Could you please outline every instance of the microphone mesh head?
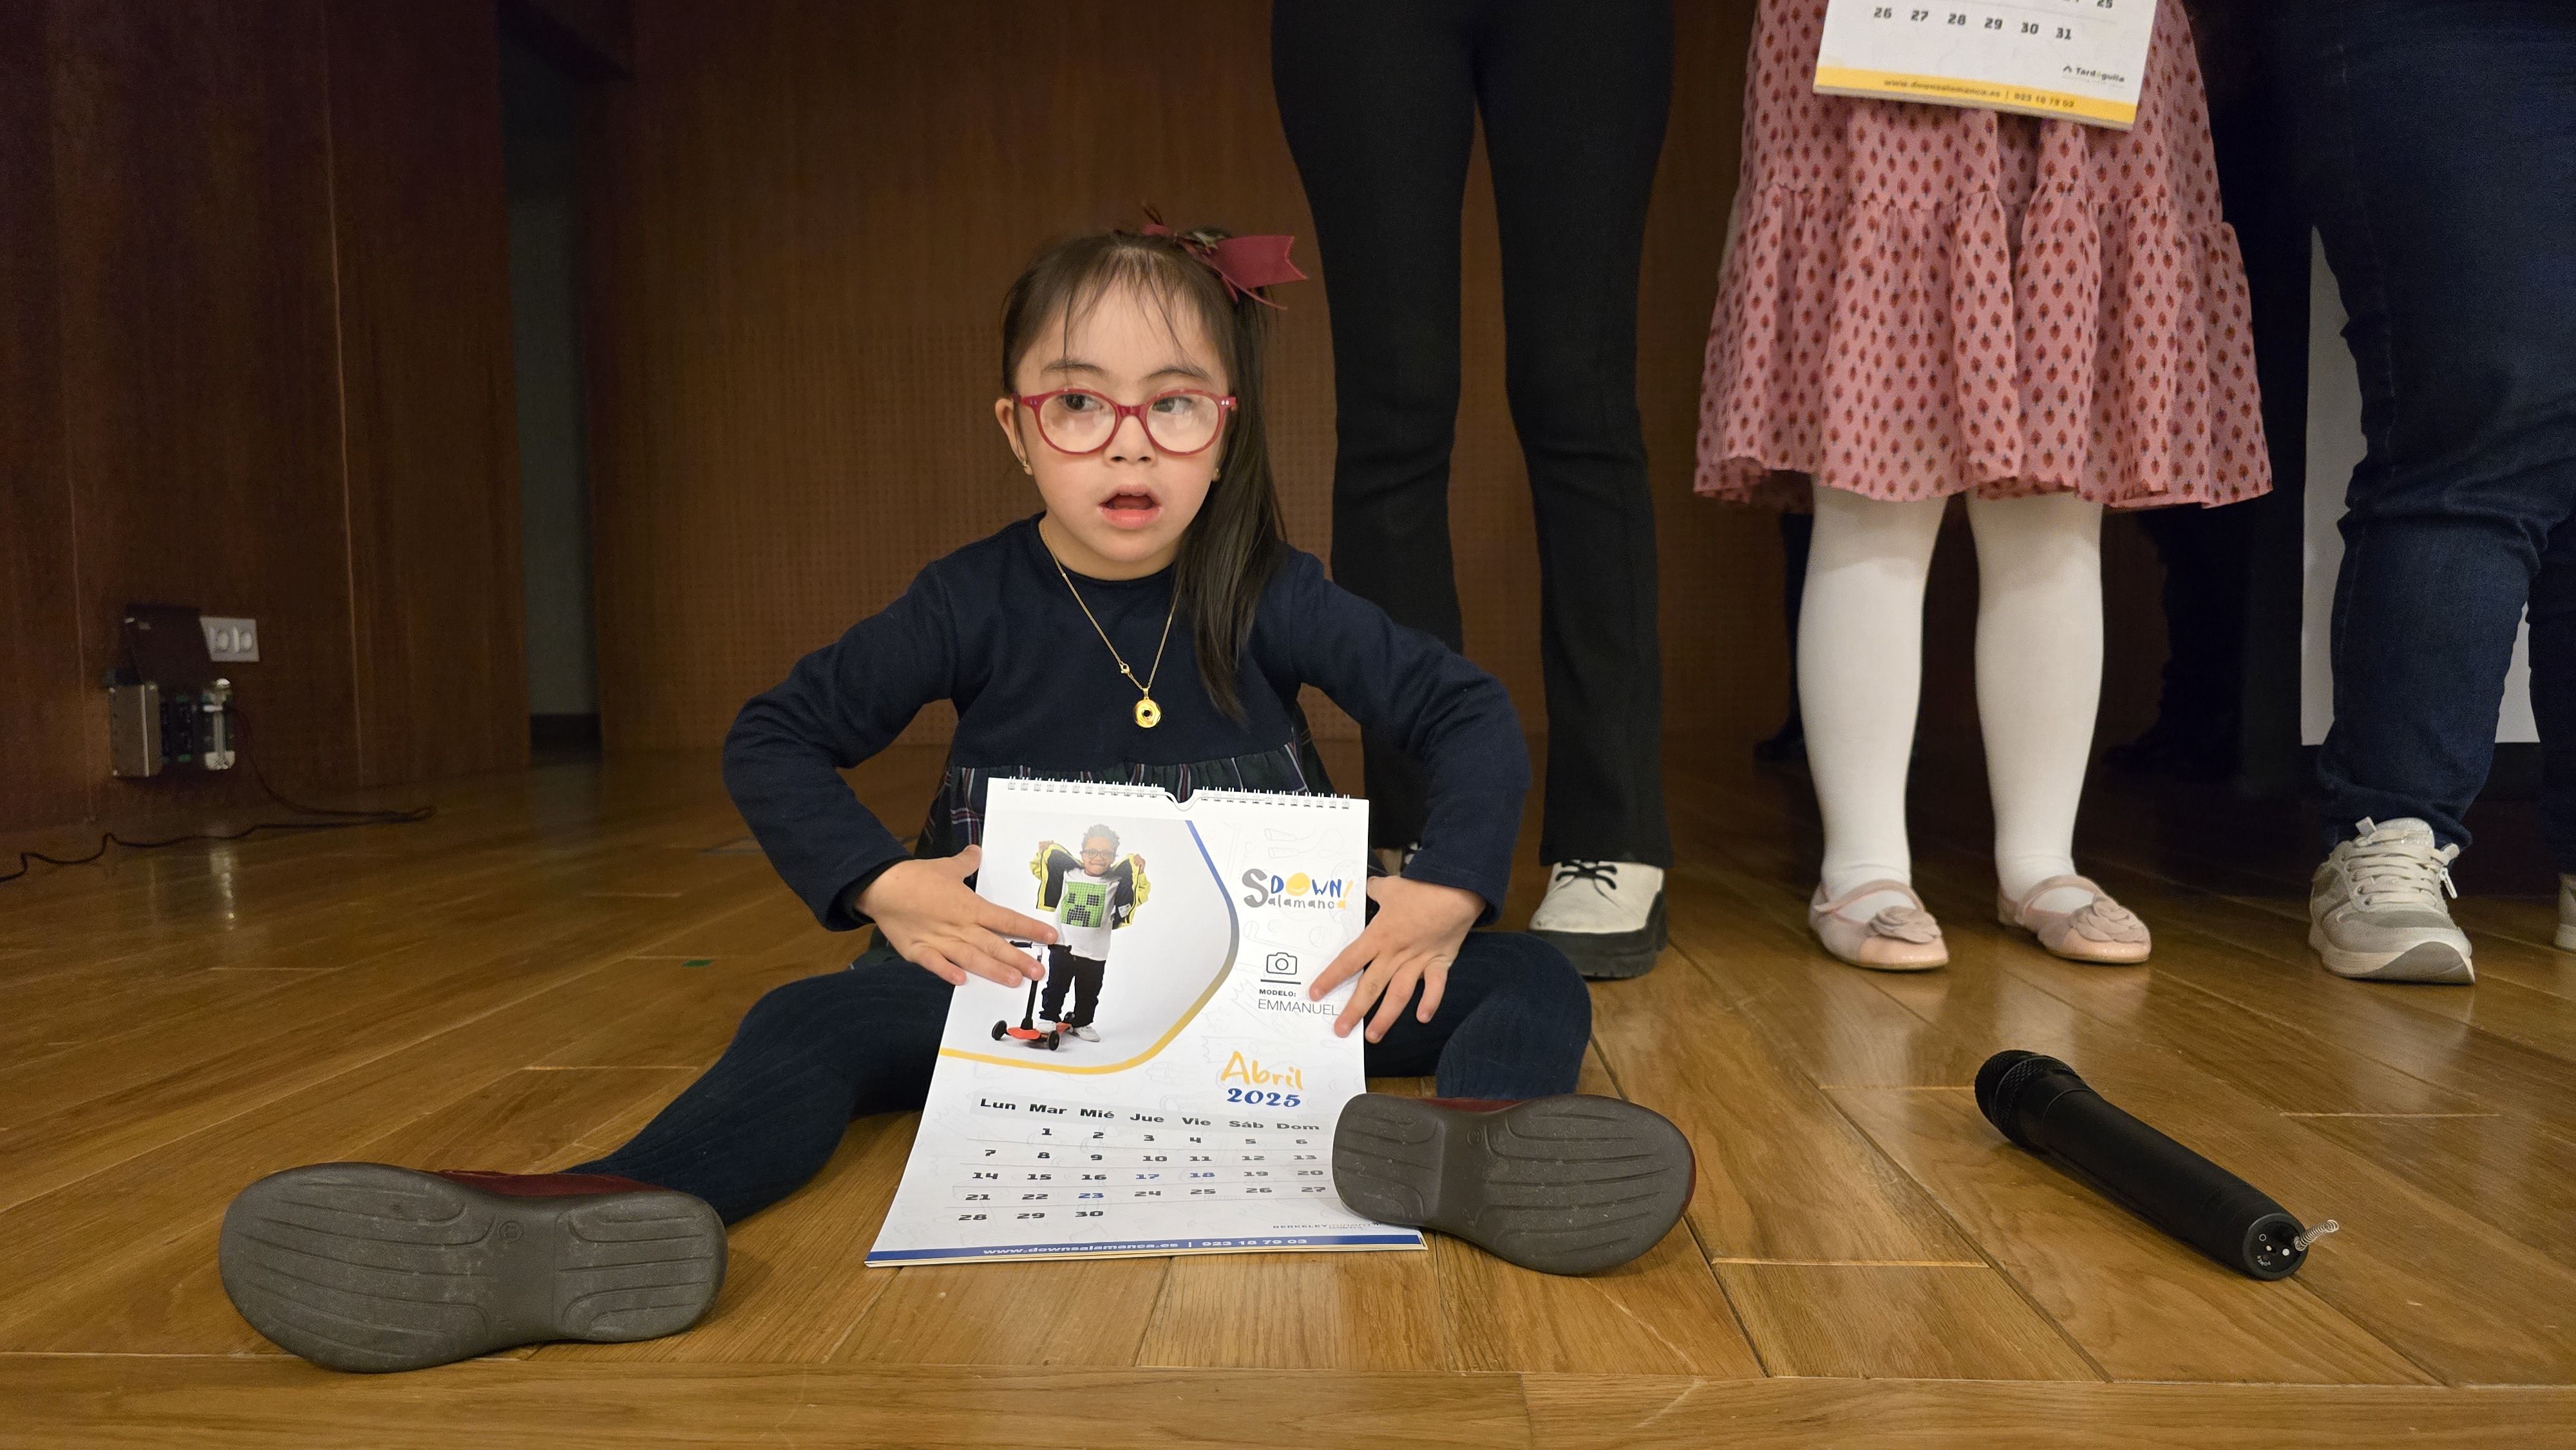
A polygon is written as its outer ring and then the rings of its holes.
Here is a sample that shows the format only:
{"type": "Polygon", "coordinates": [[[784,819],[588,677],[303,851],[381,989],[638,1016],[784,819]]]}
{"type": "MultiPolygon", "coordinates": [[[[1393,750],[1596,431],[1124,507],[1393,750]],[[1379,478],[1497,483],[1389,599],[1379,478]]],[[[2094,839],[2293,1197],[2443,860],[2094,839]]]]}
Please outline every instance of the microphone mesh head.
{"type": "Polygon", "coordinates": [[[1993,1055],[1978,1071],[1974,1092],[1981,1111],[1991,1124],[2008,1139],[2031,1152],[2043,1151],[2023,1135],[2018,1125],[2020,1093],[2036,1078],[2051,1071],[2062,1071],[2074,1076],[2072,1069],[2056,1058],[2013,1048],[1993,1055]]]}

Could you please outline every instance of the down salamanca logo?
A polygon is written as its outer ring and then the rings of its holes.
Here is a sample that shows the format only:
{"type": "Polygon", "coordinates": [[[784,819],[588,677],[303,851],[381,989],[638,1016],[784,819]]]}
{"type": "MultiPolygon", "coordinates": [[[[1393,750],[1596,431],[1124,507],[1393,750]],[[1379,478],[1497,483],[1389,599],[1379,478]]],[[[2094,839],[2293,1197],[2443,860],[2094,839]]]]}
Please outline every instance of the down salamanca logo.
{"type": "Polygon", "coordinates": [[[1241,898],[1246,906],[1256,908],[1273,905],[1301,910],[1333,910],[1347,908],[1352,895],[1342,879],[1314,877],[1302,872],[1284,877],[1258,868],[1245,870],[1240,882],[1250,890],[1241,898]]]}

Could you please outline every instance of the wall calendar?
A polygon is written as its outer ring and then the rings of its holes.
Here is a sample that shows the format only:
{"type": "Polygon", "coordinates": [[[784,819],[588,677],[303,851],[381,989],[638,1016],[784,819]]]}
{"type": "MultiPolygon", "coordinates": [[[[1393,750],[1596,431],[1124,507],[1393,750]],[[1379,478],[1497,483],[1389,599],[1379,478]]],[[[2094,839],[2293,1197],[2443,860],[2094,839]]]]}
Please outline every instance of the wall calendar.
{"type": "Polygon", "coordinates": [[[2155,0],[1829,0],[1813,84],[1819,93],[2003,110],[2127,130],[2133,124],[2155,19],[2155,0]]]}
{"type": "Polygon", "coordinates": [[[1306,986],[1361,931],[1366,911],[1366,803],[1354,799],[1200,790],[1183,803],[1153,787],[999,779],[990,782],[978,889],[990,902],[1052,921],[1061,943],[1022,947],[1047,968],[1044,978],[1013,989],[974,976],[955,991],[918,1135],[869,1265],[1257,1251],[1420,1251],[1420,1233],[1367,1221],[1340,1202],[1331,1174],[1333,1132],[1343,1104],[1365,1090],[1363,1037],[1332,1032],[1352,984],[1315,1001],[1306,986]]]}

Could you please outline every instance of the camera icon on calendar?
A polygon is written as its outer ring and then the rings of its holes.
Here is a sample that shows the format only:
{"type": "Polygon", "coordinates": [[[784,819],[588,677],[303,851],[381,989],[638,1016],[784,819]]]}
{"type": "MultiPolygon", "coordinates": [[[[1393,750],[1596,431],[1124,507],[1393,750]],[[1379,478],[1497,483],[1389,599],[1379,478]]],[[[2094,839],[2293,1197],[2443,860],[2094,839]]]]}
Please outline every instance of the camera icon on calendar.
{"type": "Polygon", "coordinates": [[[1283,951],[1274,951],[1267,956],[1264,967],[1265,976],[1275,978],[1295,978],[1299,972],[1299,960],[1294,954],[1283,951]]]}

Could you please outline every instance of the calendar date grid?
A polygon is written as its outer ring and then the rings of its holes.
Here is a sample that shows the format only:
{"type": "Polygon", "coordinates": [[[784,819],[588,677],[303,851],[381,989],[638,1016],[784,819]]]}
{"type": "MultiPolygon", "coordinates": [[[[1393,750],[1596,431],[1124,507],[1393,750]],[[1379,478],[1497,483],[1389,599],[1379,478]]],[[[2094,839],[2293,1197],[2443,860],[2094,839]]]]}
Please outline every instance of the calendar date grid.
{"type": "Polygon", "coordinates": [[[962,1224],[1103,1220],[1113,1211],[1133,1212],[1210,1203],[1313,1199],[1330,1197],[1329,1133],[1320,1123],[1304,1122],[1283,1126],[1210,1115],[1128,1115],[1127,1119],[1028,1120],[1024,1104],[981,1108],[953,1127],[962,1176],[949,1187],[954,1219],[962,1224]]]}

